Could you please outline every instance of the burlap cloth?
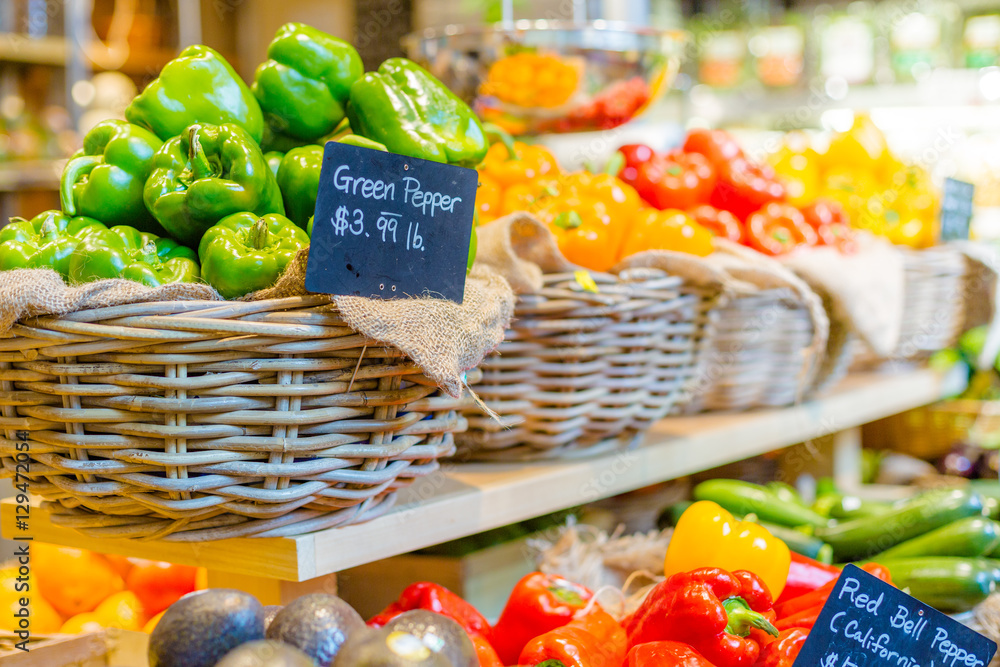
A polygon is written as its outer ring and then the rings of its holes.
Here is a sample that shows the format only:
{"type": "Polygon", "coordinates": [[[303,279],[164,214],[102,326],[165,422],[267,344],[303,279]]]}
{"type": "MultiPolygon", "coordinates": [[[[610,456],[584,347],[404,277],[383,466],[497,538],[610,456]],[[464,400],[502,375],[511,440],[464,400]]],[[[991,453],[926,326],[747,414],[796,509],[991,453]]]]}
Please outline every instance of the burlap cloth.
{"type": "Polygon", "coordinates": [[[828,298],[833,319],[846,325],[848,329],[862,339],[878,356],[887,357],[895,350],[900,338],[903,319],[904,287],[904,259],[899,250],[885,240],[859,231],[856,236],[858,247],[855,253],[845,254],[831,247],[804,248],[781,258],[782,263],[793,271],[815,290],[828,298]]]}
{"type": "MultiPolygon", "coordinates": [[[[465,384],[463,372],[475,367],[483,357],[498,346],[513,313],[514,295],[504,278],[491,268],[476,266],[467,278],[464,301],[460,304],[446,300],[427,297],[386,300],[337,295],[333,300],[342,317],[356,331],[380,343],[396,347],[410,357],[427,376],[453,397],[461,396],[465,384]]],[[[44,269],[20,269],[0,273],[0,336],[5,335],[18,319],[44,315],[61,315],[81,310],[144,302],[183,300],[223,300],[215,290],[205,284],[180,284],[152,288],[127,280],[104,280],[77,286],[67,286],[55,271],[44,269]]],[[[307,249],[299,252],[274,287],[248,295],[245,299],[257,300],[306,295],[304,281],[307,249]]]]}

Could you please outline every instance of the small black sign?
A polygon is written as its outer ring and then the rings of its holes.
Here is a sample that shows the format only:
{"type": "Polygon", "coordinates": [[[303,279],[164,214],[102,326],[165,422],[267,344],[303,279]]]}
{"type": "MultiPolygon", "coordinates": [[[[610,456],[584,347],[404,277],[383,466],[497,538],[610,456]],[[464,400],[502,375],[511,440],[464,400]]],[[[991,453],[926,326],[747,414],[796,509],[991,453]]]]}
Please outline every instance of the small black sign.
{"type": "Polygon", "coordinates": [[[794,667],[984,667],[989,664],[998,647],[995,643],[958,622],[853,565],[847,565],[843,571],[794,663],[794,667]]]}
{"type": "Polygon", "coordinates": [[[306,287],[310,292],[385,298],[427,295],[462,302],[478,178],[475,170],[328,141],[325,148],[306,275],[306,287]]]}
{"type": "Polygon", "coordinates": [[[969,238],[970,223],[973,213],[973,202],[975,186],[969,183],[950,178],[946,178],[944,186],[940,215],[940,241],[960,240],[969,238]]]}

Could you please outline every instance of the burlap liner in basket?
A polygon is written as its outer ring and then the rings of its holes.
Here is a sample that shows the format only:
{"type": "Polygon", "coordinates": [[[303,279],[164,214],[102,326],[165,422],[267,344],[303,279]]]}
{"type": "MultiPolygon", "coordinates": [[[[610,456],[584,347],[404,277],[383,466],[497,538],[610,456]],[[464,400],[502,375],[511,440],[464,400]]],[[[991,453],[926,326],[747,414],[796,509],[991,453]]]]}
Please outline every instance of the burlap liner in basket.
{"type": "Polygon", "coordinates": [[[825,360],[840,354],[840,349],[831,346],[829,319],[820,298],[798,277],[775,260],[744,247],[717,239],[715,253],[708,258],[713,265],[727,274],[732,279],[731,298],[718,307],[717,321],[708,352],[704,387],[689,407],[693,410],[739,410],[757,407],[776,407],[799,402],[830,380],[841,369],[825,365],[825,360]]]}
{"type": "Polygon", "coordinates": [[[860,370],[870,369],[886,362],[905,362],[924,359],[935,351],[952,345],[963,330],[965,319],[967,280],[972,263],[958,249],[950,244],[922,250],[895,247],[901,266],[902,291],[900,296],[901,312],[897,336],[890,347],[876,345],[869,337],[855,336],[852,345],[854,351],[853,368],[860,370]]]}
{"type": "Polygon", "coordinates": [[[6,436],[0,443],[6,475],[15,473],[20,437],[28,437],[31,490],[50,501],[54,521],[97,537],[128,537],[191,541],[247,536],[287,536],[369,519],[388,509],[398,489],[438,469],[437,460],[454,452],[453,431],[463,428],[463,374],[498,344],[513,311],[513,294],[504,279],[486,267],[472,271],[462,305],[429,298],[388,301],[306,294],[302,278],[306,254],[302,252],[277,285],[244,301],[225,302],[206,285],[180,285],[151,289],[120,279],[67,288],[56,273],[42,269],[0,272],[0,424],[6,436]]]}
{"type": "Polygon", "coordinates": [[[519,212],[480,228],[477,262],[494,268],[503,274],[519,295],[514,319],[502,346],[482,363],[483,379],[472,388],[501,419],[498,423],[469,410],[469,430],[457,437],[463,458],[520,460],[594,454],[635,442],[637,434],[682,404],[699,383],[705,340],[709,337],[711,307],[723,294],[728,278],[701,258],[673,252],[649,252],[630,258],[608,274],[584,272],[583,278],[561,254],[548,228],[528,214],[519,212]],[[597,292],[587,289],[587,277],[593,280],[597,292]]]}

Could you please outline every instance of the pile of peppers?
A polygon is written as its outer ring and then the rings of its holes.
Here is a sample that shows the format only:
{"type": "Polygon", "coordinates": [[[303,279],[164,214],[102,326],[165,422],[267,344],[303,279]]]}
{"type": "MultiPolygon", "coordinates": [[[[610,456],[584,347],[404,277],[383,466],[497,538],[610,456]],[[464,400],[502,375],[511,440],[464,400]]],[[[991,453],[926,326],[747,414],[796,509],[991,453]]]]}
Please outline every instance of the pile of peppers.
{"type": "Polygon", "coordinates": [[[324,145],[328,140],[473,168],[483,160],[489,146],[484,129],[470,108],[424,69],[404,58],[392,58],[367,74],[353,45],[303,23],[288,23],[278,30],[249,86],[220,54],[205,45],[190,46],[163,67],[159,75],[125,109],[125,120],[105,120],[86,133],[82,148],[67,163],[60,181],[61,210],[45,212],[30,220],[17,219],[0,230],[0,269],[51,268],[72,284],[107,278],[126,278],[151,286],[181,282],[205,282],[230,299],[273,285],[295,255],[309,245],[324,145]]]}
{"type": "Polygon", "coordinates": [[[715,236],[749,246],[769,256],[783,255],[802,247],[823,245],[834,247],[843,252],[853,252],[854,244],[849,222],[840,204],[834,200],[819,199],[793,205],[793,196],[771,166],[751,161],[729,133],[721,130],[690,130],[681,148],[660,154],[643,144],[625,145],[619,150],[625,161],[618,173],[620,179],[630,184],[647,203],[661,210],[682,211],[715,236]]]}
{"type": "Polygon", "coordinates": [[[477,192],[477,217],[480,224],[486,224],[502,216],[519,211],[528,211],[547,225],[554,235],[562,254],[573,264],[596,271],[607,271],[627,256],[646,250],[663,249],[704,256],[712,252],[712,235],[690,216],[679,210],[659,210],[645,203],[635,188],[617,176],[619,165],[614,159],[600,172],[584,171],[564,172],[553,155],[546,147],[515,141],[497,126],[487,126],[488,133],[496,139],[479,168],[480,186],[477,192]]]}
{"type": "MultiPolygon", "coordinates": [[[[704,500],[689,505],[677,520],[664,560],[664,576],[627,615],[615,607],[603,608],[600,594],[556,574],[537,572],[524,576],[514,587],[496,623],[491,625],[470,603],[438,584],[423,581],[405,588],[400,597],[367,623],[380,628],[401,614],[418,609],[441,614],[457,621],[470,638],[480,667],[524,666],[536,667],[792,667],[821,610],[835,586],[841,569],[789,551],[789,547],[751,517],[740,521],[715,502],[704,500]]],[[[867,572],[891,584],[887,568],[873,563],[861,565],[867,572]]]]}

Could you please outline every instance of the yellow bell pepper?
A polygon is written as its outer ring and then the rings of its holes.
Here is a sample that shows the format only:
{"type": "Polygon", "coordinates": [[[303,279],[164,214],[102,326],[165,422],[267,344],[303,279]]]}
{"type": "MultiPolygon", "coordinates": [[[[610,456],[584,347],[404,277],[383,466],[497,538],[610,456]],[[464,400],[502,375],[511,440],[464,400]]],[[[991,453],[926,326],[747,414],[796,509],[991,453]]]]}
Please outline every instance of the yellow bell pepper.
{"type": "Polygon", "coordinates": [[[665,560],[665,576],[705,567],[717,567],[728,571],[745,570],[752,572],[763,580],[774,599],[778,598],[785,587],[790,564],[790,553],[786,544],[759,525],[748,521],[738,521],[727,511],[712,501],[698,501],[684,511],[671,537],[665,560]]]}

